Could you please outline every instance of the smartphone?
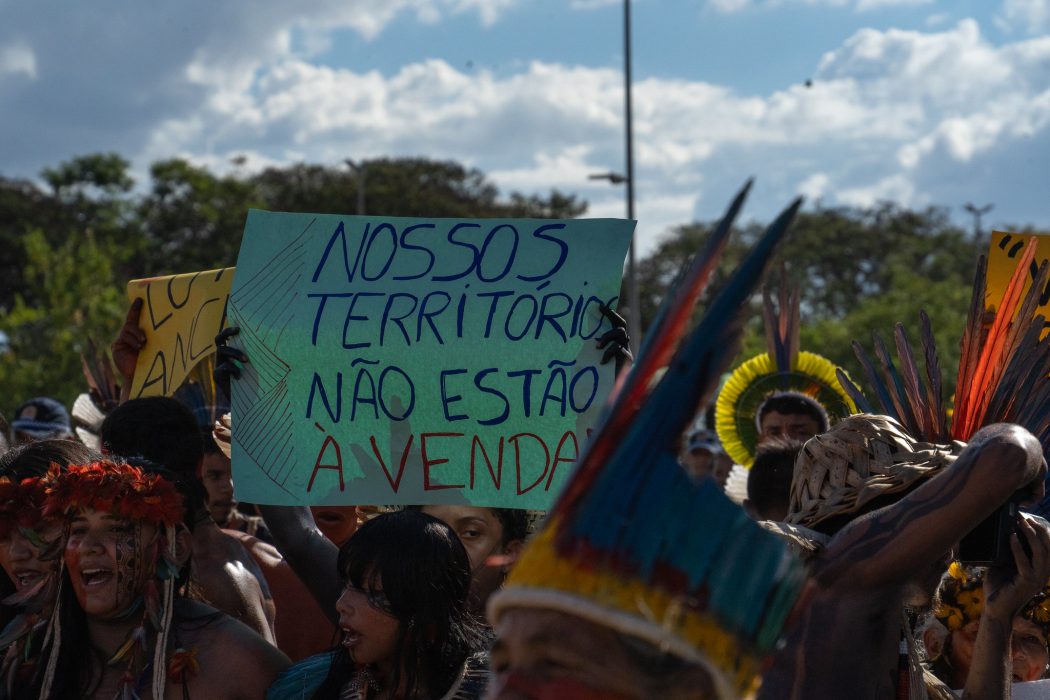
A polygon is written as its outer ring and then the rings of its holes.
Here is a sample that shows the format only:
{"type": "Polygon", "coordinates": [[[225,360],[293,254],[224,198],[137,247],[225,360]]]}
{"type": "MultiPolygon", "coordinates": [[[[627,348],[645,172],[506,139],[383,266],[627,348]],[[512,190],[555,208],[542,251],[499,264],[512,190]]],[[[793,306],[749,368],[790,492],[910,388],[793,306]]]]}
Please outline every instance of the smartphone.
{"type": "Polygon", "coordinates": [[[1012,561],[1012,554],[1009,543],[1010,536],[1015,530],[1019,513],[1017,504],[1009,501],[980,523],[960,541],[957,559],[965,564],[980,566],[1000,565],[1012,561]]]}

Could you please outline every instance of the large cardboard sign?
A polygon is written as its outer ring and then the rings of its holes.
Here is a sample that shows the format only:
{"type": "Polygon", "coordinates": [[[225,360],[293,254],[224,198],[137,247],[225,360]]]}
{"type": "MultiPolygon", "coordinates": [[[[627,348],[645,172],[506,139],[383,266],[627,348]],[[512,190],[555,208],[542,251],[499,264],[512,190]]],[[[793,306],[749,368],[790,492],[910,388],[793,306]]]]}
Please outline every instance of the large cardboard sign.
{"type": "Polygon", "coordinates": [[[452,503],[545,509],[572,468],[614,382],[613,364],[601,365],[595,339],[612,327],[599,308],[616,305],[623,263],[635,222],[619,220],[475,220],[363,217],[274,213],[253,210],[249,213],[229,306],[229,323],[241,329],[234,341],[250,357],[232,395],[234,472],[239,496],[247,501],[276,504],[403,504],[452,503]]]}
{"type": "Polygon", "coordinates": [[[217,270],[134,280],[127,285],[128,300],[144,299],[139,323],[146,336],[146,343],[139,354],[130,394],[131,398],[151,396],[171,396],[200,361],[215,351],[214,340],[224,323],[227,302],[233,278],[234,267],[217,270]]]}
{"type": "MultiPolygon", "coordinates": [[[[1023,292],[1027,293],[1029,287],[1036,276],[1040,265],[1050,258],[1050,236],[995,231],[992,235],[988,257],[986,293],[986,308],[995,311],[995,306],[1002,297],[1017,266],[1017,262],[1029,240],[1034,237],[1037,239],[1035,258],[1029,267],[1028,276],[1023,292]]],[[[1050,282],[1048,287],[1040,292],[1040,303],[1035,312],[1050,320],[1050,282]]]]}

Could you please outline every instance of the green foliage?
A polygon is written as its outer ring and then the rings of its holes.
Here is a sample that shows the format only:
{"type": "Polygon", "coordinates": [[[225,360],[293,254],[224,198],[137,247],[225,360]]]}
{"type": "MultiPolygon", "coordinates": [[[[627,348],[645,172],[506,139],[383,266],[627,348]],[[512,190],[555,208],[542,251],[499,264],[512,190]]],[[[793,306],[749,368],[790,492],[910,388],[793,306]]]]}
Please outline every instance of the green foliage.
{"type": "Polygon", "coordinates": [[[253,182],[231,175],[220,177],[180,159],[155,162],[151,168],[152,189],[138,207],[138,216],[145,233],[147,244],[142,256],[140,269],[132,273],[136,276],[176,274],[231,266],[235,264],[247,209],[267,206],[253,182]]]}
{"type": "Polygon", "coordinates": [[[237,170],[222,176],[178,158],[152,164],[148,190],[136,192],[127,161],[117,154],[93,154],[74,158],[42,173],[47,190],[27,180],[0,179],[0,329],[8,335],[11,349],[0,356],[0,386],[5,390],[0,409],[9,413],[23,399],[40,394],[51,395],[68,404],[84,387],[79,356],[90,336],[104,347],[116,336],[126,308],[125,285],[129,279],[234,266],[248,209],[254,207],[280,211],[355,213],[362,184],[366,213],[390,216],[474,217],[572,217],[584,213],[587,204],[553,190],[548,198],[511,193],[505,199],[482,172],[452,162],[421,159],[378,159],[360,163],[361,169],[299,164],[248,175],[237,170]]]}
{"type": "MultiPolygon", "coordinates": [[[[949,222],[943,210],[909,211],[885,204],[872,209],[821,209],[800,214],[777,256],[774,269],[784,260],[789,277],[801,287],[802,326],[801,348],[822,354],[846,369],[857,383],[865,383],[850,343],[856,339],[873,356],[872,332],[880,333],[895,358],[894,325],[901,321],[914,348],[920,350],[918,311],[924,308],[931,319],[947,394],[954,389],[959,343],[971,291],[977,253],[973,240],[949,222]]],[[[652,318],[668,284],[711,232],[708,224],[681,226],[639,265],[643,322],[652,318]]],[[[764,229],[752,224],[734,233],[701,305],[701,309],[764,229]]],[[[761,298],[753,298],[738,362],[766,350],[761,318],[761,298]]]]}
{"type": "Polygon", "coordinates": [[[68,405],[86,388],[79,361],[90,337],[106,345],[118,328],[126,309],[126,297],[114,279],[111,261],[116,257],[113,245],[99,243],[92,234],[70,238],[60,246],[51,246],[41,231],[33,230],[24,237],[26,283],[34,290],[34,302],[30,303],[21,295],[16,296],[11,309],[0,311],[0,326],[9,337],[10,350],[0,356],[0,385],[4,391],[0,409],[8,417],[23,400],[39,395],[50,395],[68,405]]]}

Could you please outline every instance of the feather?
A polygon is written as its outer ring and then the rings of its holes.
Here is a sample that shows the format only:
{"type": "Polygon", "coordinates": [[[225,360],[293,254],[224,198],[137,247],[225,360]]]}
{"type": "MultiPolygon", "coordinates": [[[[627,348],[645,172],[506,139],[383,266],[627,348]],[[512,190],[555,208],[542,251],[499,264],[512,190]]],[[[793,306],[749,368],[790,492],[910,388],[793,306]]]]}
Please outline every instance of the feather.
{"type": "Polygon", "coordinates": [[[724,216],[701,250],[693,259],[686,273],[671,294],[667,296],[633,367],[604,419],[593,434],[588,447],[581,456],[576,469],[581,478],[572,479],[559,500],[566,509],[589,487],[594,474],[605,462],[624,433],[631,418],[638,409],[659,369],[664,367],[673,354],[691,314],[713,271],[719,262],[733,224],[740,211],[752,185],[750,179],[736,196],[724,216]]]}
{"type": "Polygon", "coordinates": [[[851,343],[855,355],[860,363],[869,384],[874,390],[881,406],[881,411],[874,411],[891,417],[900,422],[900,416],[890,395],[889,389],[875,371],[874,364],[859,342],[855,340],[851,343]]]}
{"type": "Polygon", "coordinates": [[[780,271],[780,277],[777,296],[778,300],[775,307],[768,287],[763,290],[763,319],[767,343],[767,351],[778,371],[787,372],[793,368],[799,351],[800,303],[799,290],[789,283],[786,271],[782,264],[780,271]]]}
{"type": "Polygon", "coordinates": [[[987,261],[983,254],[978,261],[968,313],[960,343],[961,355],[957,374],[955,406],[950,429],[952,437],[956,436],[956,426],[962,424],[965,408],[969,403],[969,397],[971,390],[971,382],[976,368],[984,326],[985,310],[985,296],[987,261]]]}
{"type": "Polygon", "coordinates": [[[874,333],[874,339],[876,355],[880,361],[887,384],[890,396],[902,424],[914,436],[918,431],[915,418],[905,392],[902,380],[893,363],[881,335],[874,333]]]}
{"type": "Polygon", "coordinates": [[[840,384],[853,400],[858,409],[862,413],[879,413],[872,406],[861,390],[845,373],[841,368],[836,367],[836,376],[840,384]]]}
{"type": "Polygon", "coordinates": [[[957,404],[956,410],[959,420],[953,422],[952,434],[954,439],[967,440],[982,424],[988,399],[993,389],[992,382],[994,375],[1000,372],[1009,329],[1017,308],[1029,267],[1034,258],[1037,238],[1032,237],[1022,252],[996,313],[992,327],[981,346],[980,355],[972,375],[969,379],[966,401],[957,404]]]}
{"type": "Polygon", "coordinates": [[[40,581],[31,586],[11,594],[2,600],[2,605],[13,607],[22,606],[33,600],[44,592],[51,589],[54,578],[53,573],[49,573],[42,577],[40,581]]]}
{"type": "Polygon", "coordinates": [[[926,373],[928,382],[930,410],[933,421],[934,432],[930,435],[930,439],[937,443],[947,443],[947,435],[948,424],[943,400],[942,379],[936,345],[933,334],[930,319],[925,310],[920,310],[920,334],[921,342],[924,352],[926,373]]]}
{"type": "Polygon", "coordinates": [[[17,640],[24,636],[32,630],[38,621],[37,616],[22,613],[14,616],[6,626],[0,632],[0,649],[7,648],[17,640]]]}
{"type": "MultiPolygon", "coordinates": [[[[793,220],[801,203],[798,199],[776,219],[721,290],[698,325],[681,345],[664,374],[626,431],[605,435],[607,428],[603,426],[592,445],[604,438],[615,446],[607,458],[603,459],[593,481],[586,481],[579,470],[553,510],[558,516],[584,507],[582,503],[600,504],[601,513],[575,513],[573,520],[580,530],[558,539],[567,548],[577,539],[611,542],[622,537],[625,527],[608,527],[609,511],[623,514],[621,522],[626,526],[637,512],[662,512],[660,501],[669,497],[667,490],[652,485],[659,480],[660,465],[668,464],[674,474],[683,475],[675,460],[678,438],[700,404],[710,395],[730,361],[740,330],[737,317],[746,300],[751,296],[775,247],[793,220]],[[648,469],[638,469],[643,464],[653,465],[648,469]],[[666,456],[656,459],[661,452],[666,456]]],[[[659,528],[645,528],[649,537],[660,537],[665,530],[659,528]]],[[[690,556],[687,552],[676,552],[670,557],[672,566],[677,557],[690,556]]],[[[581,460],[586,464],[591,448],[581,460]]]]}
{"type": "Polygon", "coordinates": [[[897,323],[895,327],[894,337],[901,368],[901,373],[905,389],[905,398],[908,402],[915,419],[918,432],[912,435],[917,438],[929,440],[935,429],[935,420],[930,414],[930,403],[927,396],[927,391],[919,372],[912,348],[907,338],[903,324],[897,323]]]}

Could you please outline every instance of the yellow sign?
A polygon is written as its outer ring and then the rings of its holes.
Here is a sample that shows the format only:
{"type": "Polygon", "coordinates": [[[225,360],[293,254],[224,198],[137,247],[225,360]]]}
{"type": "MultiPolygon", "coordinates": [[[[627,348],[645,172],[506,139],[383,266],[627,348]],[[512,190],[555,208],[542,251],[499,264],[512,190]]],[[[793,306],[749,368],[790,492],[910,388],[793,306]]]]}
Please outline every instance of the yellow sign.
{"type": "MultiPolygon", "coordinates": [[[[985,303],[986,309],[994,311],[1001,300],[1025,246],[1034,235],[995,231],[992,235],[988,256],[987,279],[985,303]]],[[[1050,235],[1035,235],[1037,242],[1035,257],[1029,268],[1023,294],[1027,292],[1038,271],[1039,266],[1050,257],[1050,235]]],[[[1040,293],[1039,305],[1035,311],[1050,321],[1050,281],[1040,293]]]]}
{"type": "Polygon", "coordinates": [[[144,299],[139,323],[146,336],[146,343],[139,353],[130,398],[172,395],[199,361],[215,351],[214,337],[225,326],[226,308],[235,268],[231,268],[129,281],[127,288],[129,300],[144,299]]]}

